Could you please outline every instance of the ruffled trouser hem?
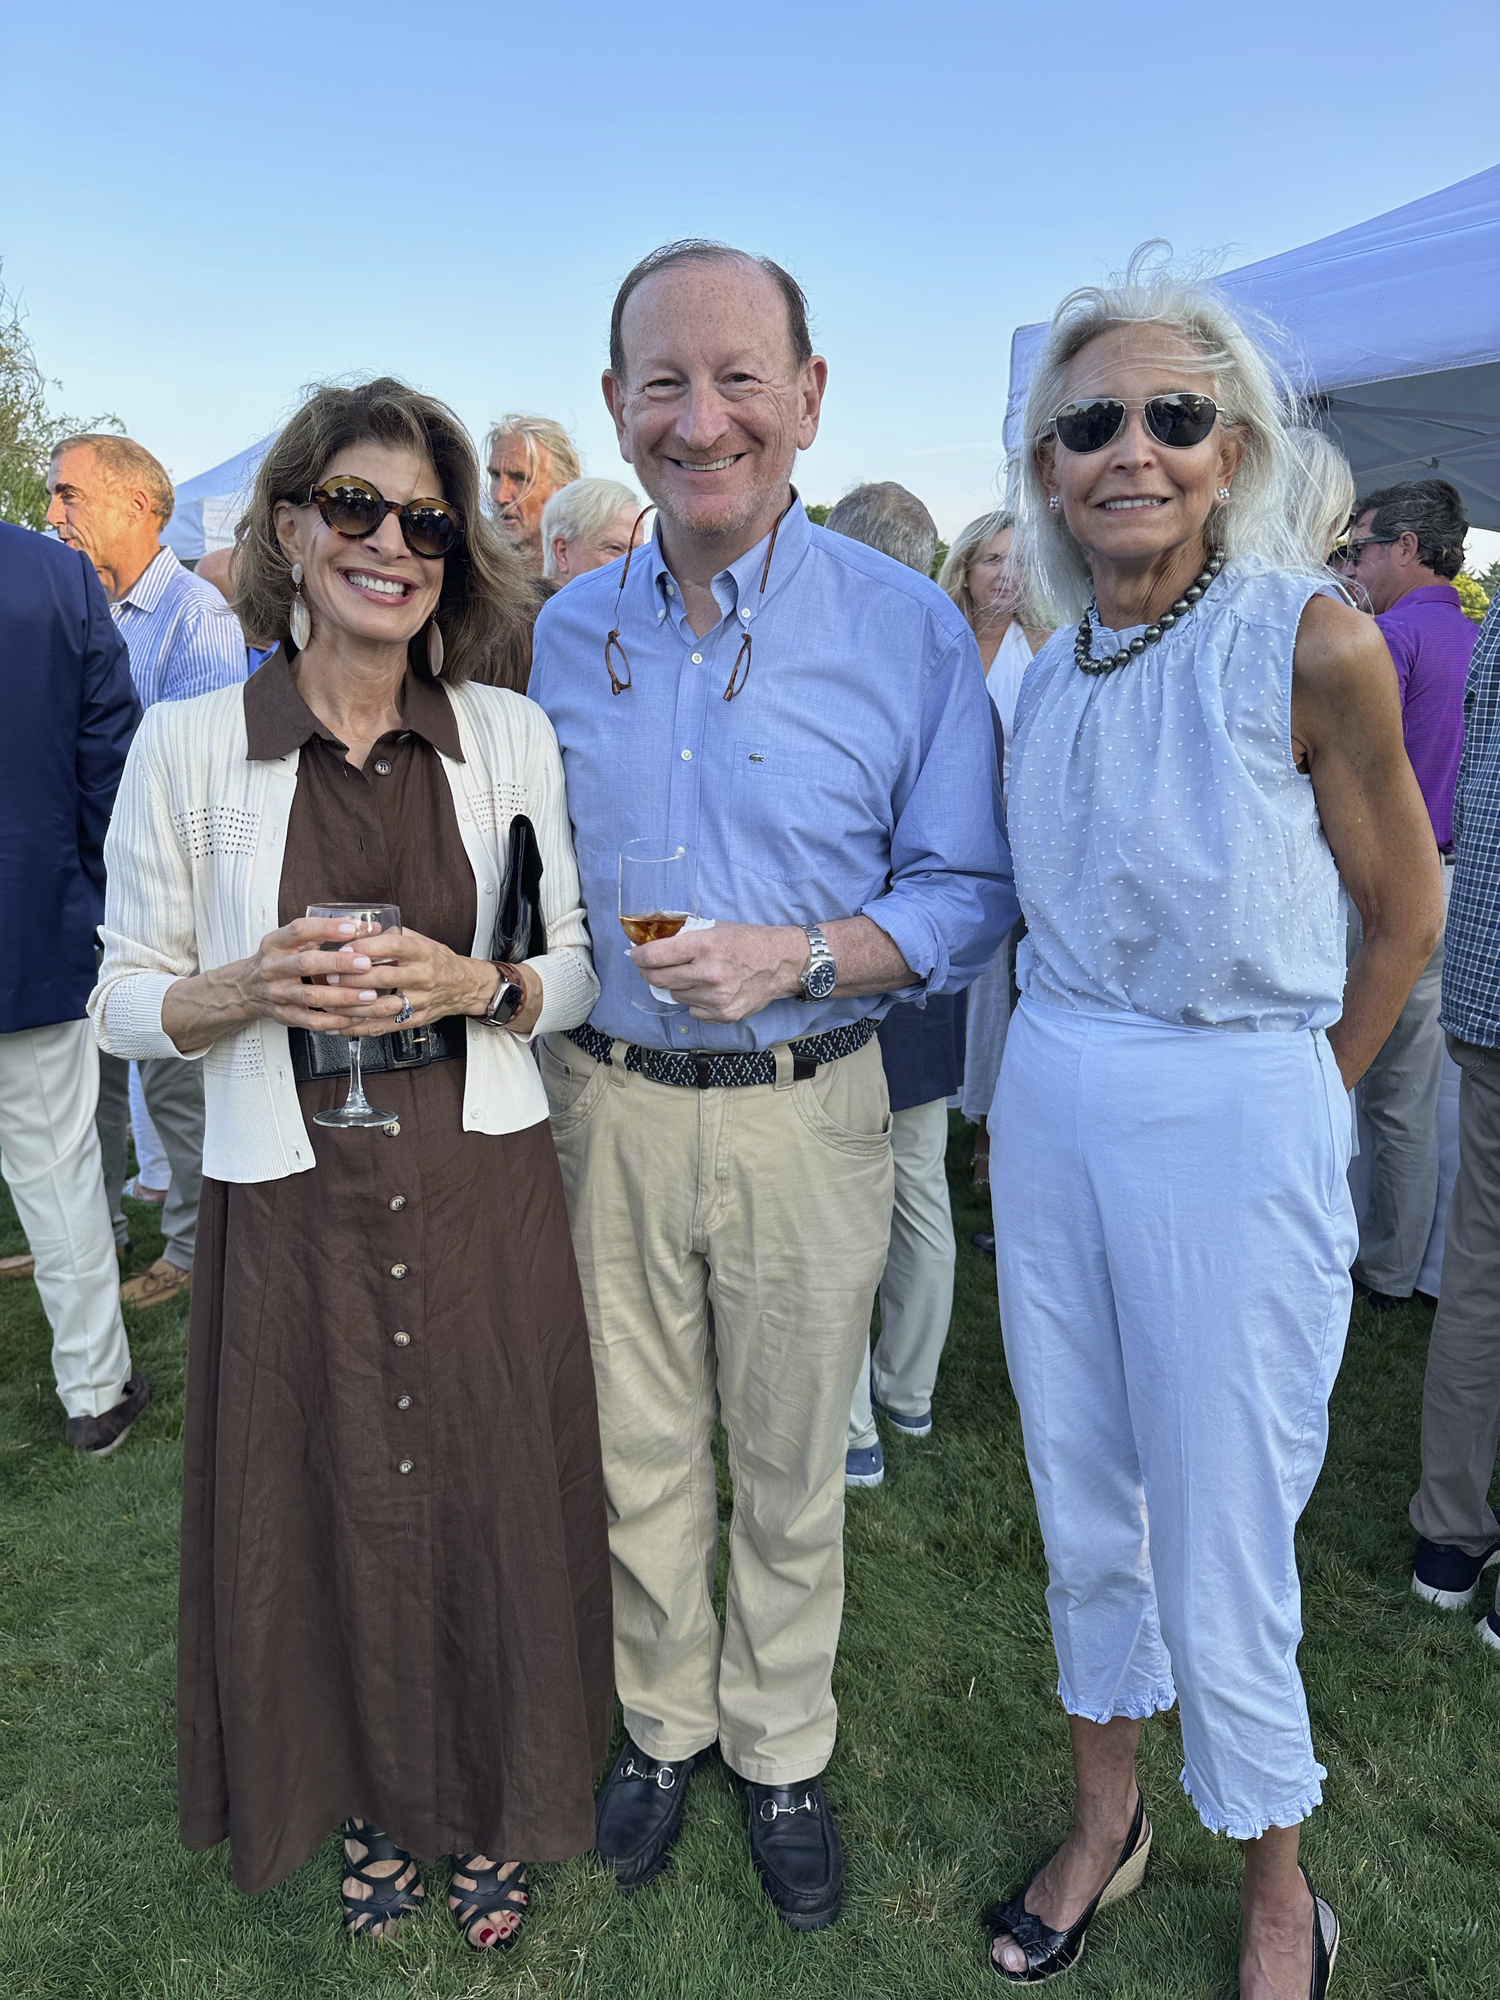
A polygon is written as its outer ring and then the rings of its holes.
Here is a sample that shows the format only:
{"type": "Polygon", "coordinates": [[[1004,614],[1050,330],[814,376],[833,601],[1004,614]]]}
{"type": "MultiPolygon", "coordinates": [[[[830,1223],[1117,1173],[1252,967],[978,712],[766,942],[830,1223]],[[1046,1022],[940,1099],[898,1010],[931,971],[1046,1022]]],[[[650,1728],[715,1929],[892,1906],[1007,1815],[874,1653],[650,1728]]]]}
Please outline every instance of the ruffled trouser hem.
{"type": "Polygon", "coordinates": [[[1216,1806],[1206,1806],[1195,1794],[1193,1781],[1186,1767],[1181,1772],[1180,1781],[1207,1831],[1241,1841],[1256,1840],[1273,1827],[1286,1828],[1297,1826],[1322,1804],[1322,1781],[1328,1774],[1322,1765],[1314,1765],[1311,1787],[1295,1799],[1265,1811],[1235,1811],[1216,1806]]]}

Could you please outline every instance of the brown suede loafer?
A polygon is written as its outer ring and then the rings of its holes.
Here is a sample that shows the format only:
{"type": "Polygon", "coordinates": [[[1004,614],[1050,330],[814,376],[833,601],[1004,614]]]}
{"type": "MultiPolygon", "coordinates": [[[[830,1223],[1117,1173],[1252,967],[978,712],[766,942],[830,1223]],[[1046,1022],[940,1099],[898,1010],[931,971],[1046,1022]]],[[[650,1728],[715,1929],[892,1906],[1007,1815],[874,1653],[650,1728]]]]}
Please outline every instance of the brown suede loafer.
{"type": "Polygon", "coordinates": [[[165,1258],[159,1258],[143,1273],[122,1284],[120,1294],[122,1304],[142,1310],[167,1302],[190,1290],[192,1279],[191,1271],[182,1269],[165,1258]]]}

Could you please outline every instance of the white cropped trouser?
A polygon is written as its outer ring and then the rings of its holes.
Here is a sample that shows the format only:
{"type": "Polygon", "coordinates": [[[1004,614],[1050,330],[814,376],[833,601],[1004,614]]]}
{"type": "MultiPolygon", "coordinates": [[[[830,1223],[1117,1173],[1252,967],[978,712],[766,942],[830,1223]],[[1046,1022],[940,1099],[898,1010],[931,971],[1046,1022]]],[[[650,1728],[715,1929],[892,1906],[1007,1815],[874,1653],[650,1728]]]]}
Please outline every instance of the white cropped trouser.
{"type": "Polygon", "coordinates": [[[993,1112],[992,1182],[1002,1327],[1050,1569],[1048,1600],[1065,1710],[1099,1723],[1180,1705],[1186,1788],[1207,1828],[1244,1840],[1301,1821],[1320,1801],[1324,1770],[1315,1760],[1296,1654],[1302,1631],[1293,1532],[1325,1458],[1328,1402],[1347,1331],[1357,1230],[1345,1177],[1350,1143],[1349,1103],[1324,1033],[1179,1029],[1139,1016],[1089,1017],[1023,1002],[1012,1023],[993,1112]]]}

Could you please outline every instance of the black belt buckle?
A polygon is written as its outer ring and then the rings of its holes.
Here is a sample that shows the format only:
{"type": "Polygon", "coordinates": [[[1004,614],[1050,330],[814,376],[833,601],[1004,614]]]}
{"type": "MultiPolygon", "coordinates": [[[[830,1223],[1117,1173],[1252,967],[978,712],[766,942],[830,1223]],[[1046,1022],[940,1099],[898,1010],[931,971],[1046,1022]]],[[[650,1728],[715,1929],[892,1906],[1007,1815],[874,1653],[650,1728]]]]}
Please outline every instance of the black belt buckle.
{"type": "Polygon", "coordinates": [[[691,1051],[690,1054],[695,1065],[696,1071],[695,1084],[699,1090],[714,1087],[714,1074],[715,1058],[711,1053],[702,1051],[691,1051]]]}
{"type": "Polygon", "coordinates": [[[399,1068],[421,1066],[427,1059],[429,1045],[432,1038],[426,1025],[413,1029],[402,1029],[393,1031],[390,1037],[392,1067],[399,1068]]]}

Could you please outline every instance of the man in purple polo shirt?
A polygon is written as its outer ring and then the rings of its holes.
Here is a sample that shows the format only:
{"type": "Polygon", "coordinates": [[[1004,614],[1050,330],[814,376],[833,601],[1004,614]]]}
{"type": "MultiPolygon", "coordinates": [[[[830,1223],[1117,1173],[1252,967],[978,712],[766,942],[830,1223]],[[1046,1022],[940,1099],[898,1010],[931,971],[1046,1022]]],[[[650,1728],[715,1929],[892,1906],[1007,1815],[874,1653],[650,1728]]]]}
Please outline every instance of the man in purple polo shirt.
{"type": "MultiPolygon", "coordinates": [[[[1347,571],[1365,592],[1394,661],[1401,691],[1406,748],[1424,796],[1444,866],[1445,903],[1452,883],[1454,793],[1463,744],[1465,683],[1477,636],[1450,581],[1462,566],[1468,521],[1459,494],[1447,480],[1427,479],[1385,488],[1359,501],[1348,545],[1347,571]]],[[[1434,1217],[1438,1183],[1437,1107],[1444,1043],[1439,1017],[1444,951],[1441,942],[1415,984],[1393,1031],[1357,1089],[1369,1138],[1370,1194],[1353,1276],[1378,1311],[1412,1298],[1434,1217]]]]}

